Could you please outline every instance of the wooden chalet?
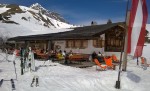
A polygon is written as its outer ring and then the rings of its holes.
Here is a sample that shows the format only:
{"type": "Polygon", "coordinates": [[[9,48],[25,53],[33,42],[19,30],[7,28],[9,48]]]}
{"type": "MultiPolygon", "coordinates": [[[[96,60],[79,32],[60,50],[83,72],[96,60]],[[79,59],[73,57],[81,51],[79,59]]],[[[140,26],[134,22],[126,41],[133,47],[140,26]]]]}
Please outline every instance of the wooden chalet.
{"type": "Polygon", "coordinates": [[[45,34],[26,36],[20,36],[8,39],[10,40],[8,41],[14,41],[16,42],[16,46],[20,45],[20,44],[33,47],[36,48],[59,50],[65,50],[68,52],[71,50],[76,53],[80,53],[89,54],[93,53],[94,51],[97,52],[106,53],[110,56],[111,52],[116,53],[120,53],[121,51],[122,46],[123,42],[123,37],[125,33],[124,24],[123,22],[118,22],[120,23],[111,23],[99,25],[95,25],[80,27],[74,28],[74,29],[70,31],[55,33],[45,34]]]}

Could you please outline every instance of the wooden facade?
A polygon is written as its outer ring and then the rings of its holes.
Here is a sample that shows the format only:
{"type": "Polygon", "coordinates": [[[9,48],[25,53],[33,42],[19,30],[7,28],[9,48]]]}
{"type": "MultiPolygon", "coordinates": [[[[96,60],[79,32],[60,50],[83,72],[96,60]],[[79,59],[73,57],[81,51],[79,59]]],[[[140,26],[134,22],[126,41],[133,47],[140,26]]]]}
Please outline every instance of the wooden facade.
{"type": "Polygon", "coordinates": [[[105,51],[115,52],[119,52],[122,50],[123,44],[123,40],[124,42],[123,37],[125,34],[124,28],[118,26],[113,28],[112,28],[108,30],[105,34],[105,51]]]}

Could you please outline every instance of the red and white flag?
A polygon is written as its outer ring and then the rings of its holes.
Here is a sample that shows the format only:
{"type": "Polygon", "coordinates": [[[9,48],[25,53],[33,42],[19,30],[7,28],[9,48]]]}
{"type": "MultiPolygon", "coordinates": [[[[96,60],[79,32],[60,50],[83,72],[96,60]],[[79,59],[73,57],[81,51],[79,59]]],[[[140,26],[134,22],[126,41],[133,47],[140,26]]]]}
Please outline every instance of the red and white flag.
{"type": "Polygon", "coordinates": [[[135,57],[140,57],[142,55],[143,47],[144,46],[146,29],[145,29],[147,21],[148,16],[146,4],[146,0],[132,0],[132,4],[131,9],[129,22],[128,33],[128,53],[129,53],[135,57]]]}

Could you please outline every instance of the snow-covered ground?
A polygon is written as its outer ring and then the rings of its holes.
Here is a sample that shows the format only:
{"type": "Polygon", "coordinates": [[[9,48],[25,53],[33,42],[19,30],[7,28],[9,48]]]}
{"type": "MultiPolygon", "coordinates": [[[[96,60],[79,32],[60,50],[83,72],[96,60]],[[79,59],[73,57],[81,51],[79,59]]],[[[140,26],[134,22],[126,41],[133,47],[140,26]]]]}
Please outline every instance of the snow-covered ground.
{"type": "MultiPolygon", "coordinates": [[[[149,91],[150,87],[150,80],[149,76],[150,72],[150,67],[148,67],[145,71],[140,65],[136,67],[136,59],[132,59],[128,60],[127,72],[121,72],[121,89],[119,89],[119,90],[114,87],[117,79],[118,73],[118,65],[116,69],[117,70],[97,71],[95,70],[95,66],[87,68],[78,68],[62,65],[58,63],[55,63],[47,61],[45,64],[47,65],[51,64],[52,65],[57,65],[55,66],[40,67],[39,65],[43,65],[43,61],[36,60],[36,72],[27,72],[26,71],[24,75],[19,74],[21,73],[20,68],[20,61],[18,57],[15,61],[16,63],[17,76],[17,80],[13,80],[15,81],[16,91],[149,91]],[[37,87],[30,87],[31,82],[34,75],[40,76],[39,77],[39,86],[37,87]]],[[[4,79],[5,80],[0,88],[0,91],[11,91],[11,84],[9,80],[13,78],[14,79],[16,79],[15,71],[14,67],[13,62],[8,62],[4,60],[5,55],[2,52],[0,55],[0,79],[4,79]]],[[[150,44],[146,44],[148,45],[144,47],[143,56],[147,58],[148,63],[150,63],[150,58],[149,54],[150,48],[150,44]]],[[[12,55],[8,55],[8,60],[12,60],[12,55]]]]}

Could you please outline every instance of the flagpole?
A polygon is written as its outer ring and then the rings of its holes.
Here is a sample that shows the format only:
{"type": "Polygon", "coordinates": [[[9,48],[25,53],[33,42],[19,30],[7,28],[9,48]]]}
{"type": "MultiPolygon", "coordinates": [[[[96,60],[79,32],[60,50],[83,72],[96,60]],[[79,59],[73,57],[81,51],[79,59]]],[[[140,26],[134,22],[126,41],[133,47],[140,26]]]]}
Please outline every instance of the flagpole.
{"type": "Polygon", "coordinates": [[[124,51],[123,60],[122,71],[126,71],[127,67],[127,53],[128,39],[128,29],[129,19],[130,17],[129,16],[130,14],[128,8],[129,10],[129,0],[128,0],[127,4],[126,15],[125,22],[125,26],[124,27],[126,31],[125,34],[125,38],[124,51]]]}
{"type": "MultiPolygon", "coordinates": [[[[121,69],[122,61],[122,57],[125,45],[124,47],[125,43],[125,41],[126,31],[127,27],[126,29],[126,22],[124,28],[125,26],[125,29],[123,38],[123,42],[120,56],[120,61],[119,66],[118,79],[116,82],[115,88],[118,89],[120,89],[120,77],[121,69]]],[[[125,22],[127,19],[127,15],[129,3],[129,0],[127,2],[127,6],[126,13],[125,22]]]]}

